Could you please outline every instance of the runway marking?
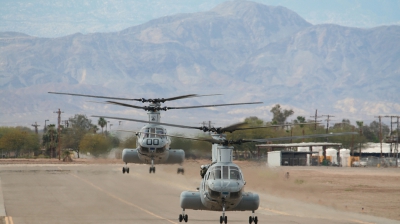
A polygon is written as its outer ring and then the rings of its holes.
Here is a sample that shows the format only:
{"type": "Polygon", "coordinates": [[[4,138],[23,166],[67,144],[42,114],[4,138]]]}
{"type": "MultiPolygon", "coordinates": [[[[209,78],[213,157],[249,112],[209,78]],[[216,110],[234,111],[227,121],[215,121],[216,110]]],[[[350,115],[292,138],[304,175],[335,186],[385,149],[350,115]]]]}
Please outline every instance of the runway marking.
{"type": "Polygon", "coordinates": [[[85,182],[98,190],[103,192],[113,198],[122,202],[126,204],[134,207],[147,213],[148,214],[160,219],[165,220],[166,220],[171,223],[175,224],[179,224],[169,219],[162,217],[147,210],[137,205],[125,200],[120,198],[113,194],[97,186],[89,181],[86,180],[74,174],[69,174],[85,182]]]}
{"type": "Polygon", "coordinates": [[[13,224],[13,220],[11,216],[6,216],[5,219],[6,224],[13,224]]]}

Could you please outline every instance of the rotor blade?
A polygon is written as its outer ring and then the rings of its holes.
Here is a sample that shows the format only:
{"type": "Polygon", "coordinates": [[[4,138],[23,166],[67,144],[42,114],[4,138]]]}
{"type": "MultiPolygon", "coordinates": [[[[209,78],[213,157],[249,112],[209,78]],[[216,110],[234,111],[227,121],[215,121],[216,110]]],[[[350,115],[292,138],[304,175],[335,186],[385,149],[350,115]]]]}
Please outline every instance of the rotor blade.
{"type": "Polygon", "coordinates": [[[146,123],[162,125],[176,127],[184,128],[193,129],[203,130],[202,127],[196,127],[190,126],[178,125],[166,123],[158,122],[147,121],[143,120],[133,119],[125,118],[113,117],[101,116],[93,115],[90,117],[101,117],[111,119],[121,120],[130,121],[138,122],[142,123],[146,123]]]}
{"type": "Polygon", "coordinates": [[[106,101],[107,103],[117,105],[128,107],[140,109],[142,109],[146,110],[148,107],[137,106],[129,104],[122,103],[113,101],[106,101]]]}
{"type": "Polygon", "coordinates": [[[70,93],[54,92],[49,92],[47,93],[54,94],[66,95],[79,96],[87,97],[100,98],[107,99],[122,100],[139,101],[141,101],[141,99],[128,98],[112,97],[100,96],[94,95],[78,94],[70,93]]]}
{"type": "Polygon", "coordinates": [[[209,94],[205,95],[191,94],[187,94],[189,95],[185,95],[174,97],[162,99],[162,102],[168,101],[172,101],[174,100],[186,98],[197,97],[210,96],[221,95],[223,94],[209,94]]]}
{"type": "MultiPolygon", "coordinates": [[[[162,134],[154,134],[157,136],[164,136],[180,138],[194,140],[200,141],[204,141],[212,143],[222,143],[222,141],[210,138],[197,138],[181,136],[176,135],[162,134]]],[[[140,133],[146,134],[150,134],[147,132],[133,131],[127,130],[123,130],[119,129],[115,131],[130,132],[137,134],[140,133]]]]}
{"type": "Polygon", "coordinates": [[[245,141],[257,142],[264,143],[262,142],[278,141],[296,139],[314,138],[321,137],[331,137],[336,136],[351,135],[355,135],[360,133],[354,132],[343,132],[341,133],[323,134],[308,135],[300,136],[295,136],[279,137],[275,138],[257,139],[242,139],[245,141]]]}
{"type": "Polygon", "coordinates": [[[221,133],[226,132],[232,132],[236,130],[239,130],[239,127],[244,125],[247,123],[245,122],[238,122],[240,123],[236,123],[226,127],[220,128],[221,133]]]}
{"type": "MultiPolygon", "coordinates": [[[[240,127],[233,129],[236,130],[244,130],[251,129],[268,128],[274,128],[287,126],[298,125],[302,125],[317,124],[313,122],[314,123],[306,123],[290,124],[275,125],[263,126],[252,127],[238,128],[240,127]]],[[[228,132],[230,131],[228,130],[227,130],[228,132]]]]}
{"type": "Polygon", "coordinates": [[[227,104],[223,104],[207,105],[194,106],[178,107],[166,107],[166,109],[188,109],[195,108],[210,107],[227,106],[239,105],[252,104],[260,104],[264,102],[251,102],[249,103],[239,103],[227,104]]]}

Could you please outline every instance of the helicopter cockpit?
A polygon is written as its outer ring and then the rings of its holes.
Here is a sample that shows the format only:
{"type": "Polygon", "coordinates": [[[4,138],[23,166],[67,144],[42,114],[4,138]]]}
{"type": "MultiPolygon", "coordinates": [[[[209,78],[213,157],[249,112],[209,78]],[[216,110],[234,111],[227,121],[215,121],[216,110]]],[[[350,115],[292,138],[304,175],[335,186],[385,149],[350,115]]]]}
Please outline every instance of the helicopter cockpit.
{"type": "Polygon", "coordinates": [[[206,176],[206,180],[211,179],[216,180],[221,179],[240,180],[242,179],[241,176],[240,172],[238,168],[239,167],[231,166],[214,166],[210,168],[210,171],[207,177],[206,176]]]}
{"type": "Polygon", "coordinates": [[[142,128],[139,134],[139,138],[159,138],[164,139],[166,138],[165,133],[166,135],[166,130],[162,128],[150,127],[152,128],[144,127],[146,128],[142,128]]]}

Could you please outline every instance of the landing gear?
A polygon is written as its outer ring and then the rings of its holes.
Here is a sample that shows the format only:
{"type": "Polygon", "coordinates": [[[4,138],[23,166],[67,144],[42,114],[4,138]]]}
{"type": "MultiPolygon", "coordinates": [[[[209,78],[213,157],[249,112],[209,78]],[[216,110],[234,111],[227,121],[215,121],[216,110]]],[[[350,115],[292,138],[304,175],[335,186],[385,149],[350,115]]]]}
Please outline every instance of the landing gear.
{"type": "Polygon", "coordinates": [[[151,172],[155,173],[155,169],[156,170],[154,166],[154,161],[152,157],[151,162],[151,166],[149,170],[149,173],[153,173],[151,172]]]}
{"type": "Polygon", "coordinates": [[[189,215],[185,214],[185,210],[184,208],[182,214],[179,215],[179,222],[182,222],[183,219],[186,223],[188,220],[188,216],[189,215]]]}
{"type": "Polygon", "coordinates": [[[223,205],[222,206],[222,216],[220,216],[220,224],[222,224],[224,222],[226,224],[227,224],[227,216],[225,216],[225,198],[223,198],[222,201],[223,205]]]}
{"type": "Polygon", "coordinates": [[[123,175],[125,172],[128,173],[129,173],[129,166],[128,168],[126,163],[126,167],[123,167],[122,170],[123,175]]]}
{"type": "Polygon", "coordinates": [[[226,224],[227,222],[227,216],[222,217],[224,216],[220,216],[220,222],[221,224],[224,223],[226,224]]]}
{"type": "Polygon", "coordinates": [[[252,216],[249,216],[249,224],[252,224],[253,220],[255,224],[259,223],[258,222],[258,220],[257,216],[254,216],[254,211],[252,211],[252,216]]]}
{"type": "Polygon", "coordinates": [[[184,174],[184,168],[178,168],[177,170],[177,174],[181,174],[180,173],[184,174]]]}

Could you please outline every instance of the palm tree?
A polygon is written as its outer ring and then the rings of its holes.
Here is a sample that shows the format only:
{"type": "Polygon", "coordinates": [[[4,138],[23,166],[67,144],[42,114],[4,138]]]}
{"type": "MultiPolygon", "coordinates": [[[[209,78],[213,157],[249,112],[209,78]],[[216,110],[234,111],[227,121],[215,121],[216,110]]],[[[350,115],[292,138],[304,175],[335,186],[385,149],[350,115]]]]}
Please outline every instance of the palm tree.
{"type": "Polygon", "coordinates": [[[103,134],[103,130],[104,126],[108,125],[107,124],[107,121],[102,117],[100,117],[98,121],[98,125],[100,126],[102,130],[102,134],[103,134]]]}

